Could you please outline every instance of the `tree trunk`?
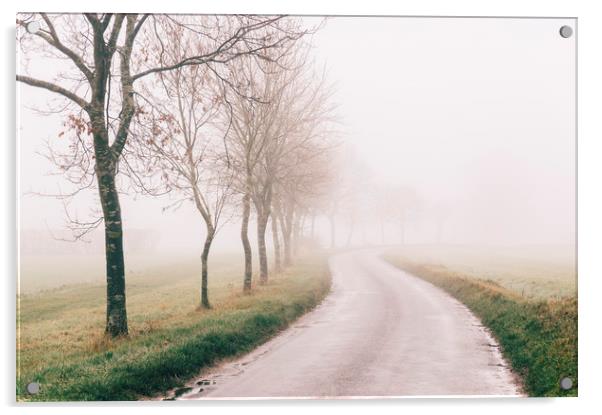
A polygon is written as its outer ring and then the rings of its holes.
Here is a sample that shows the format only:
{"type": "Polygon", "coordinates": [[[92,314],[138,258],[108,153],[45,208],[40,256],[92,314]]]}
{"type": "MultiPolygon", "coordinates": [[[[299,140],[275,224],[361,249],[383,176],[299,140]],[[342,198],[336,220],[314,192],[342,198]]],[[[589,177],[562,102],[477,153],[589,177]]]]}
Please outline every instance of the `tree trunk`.
{"type": "Polygon", "coordinates": [[[293,256],[297,256],[299,247],[299,245],[300,219],[298,215],[293,223],[292,238],[292,252],[293,256]]]}
{"type": "Polygon", "coordinates": [[[302,239],[303,239],[303,232],[305,225],[305,215],[300,215],[302,216],[297,216],[297,220],[295,222],[293,240],[294,241],[293,246],[293,255],[296,256],[300,252],[302,239]]]}
{"type": "Polygon", "coordinates": [[[289,211],[287,211],[285,217],[281,216],[281,225],[283,237],[284,249],[284,265],[289,267],[292,263],[291,247],[292,219],[292,213],[289,211]]]}
{"type": "Polygon", "coordinates": [[[105,333],[113,337],[128,335],[126,303],[123,243],[123,232],[120,206],[115,181],[115,169],[112,162],[105,159],[110,155],[105,155],[97,159],[96,170],[100,199],[103,212],[105,231],[105,252],[107,288],[106,322],[105,333]]]}
{"type": "Polygon", "coordinates": [[[269,218],[265,213],[261,215],[257,215],[257,231],[258,251],[260,270],[260,277],[259,281],[262,285],[267,283],[268,279],[268,270],[267,251],[266,246],[265,237],[267,226],[267,222],[269,218]]]}
{"type": "Polygon", "coordinates": [[[316,217],[315,214],[312,214],[311,219],[311,226],[310,237],[312,241],[314,240],[315,236],[315,221],[316,217]]]}
{"type": "Polygon", "coordinates": [[[250,214],[250,194],[246,193],[243,197],[243,212],[241,230],[241,239],[243,246],[245,261],[244,281],[243,288],[243,293],[250,293],[252,286],[252,254],[251,245],[248,236],[248,229],[250,214]]]}
{"type": "Polygon", "coordinates": [[[278,234],[278,225],[277,212],[274,212],[271,220],[273,241],[274,257],[275,262],[274,267],[276,273],[282,272],[281,255],[281,251],[280,242],[278,234]]]}
{"type": "Polygon", "coordinates": [[[208,297],[208,258],[211,245],[215,235],[215,231],[212,226],[207,226],[207,234],[204,245],[201,257],[202,266],[201,287],[201,307],[207,309],[211,308],[208,297]]]}

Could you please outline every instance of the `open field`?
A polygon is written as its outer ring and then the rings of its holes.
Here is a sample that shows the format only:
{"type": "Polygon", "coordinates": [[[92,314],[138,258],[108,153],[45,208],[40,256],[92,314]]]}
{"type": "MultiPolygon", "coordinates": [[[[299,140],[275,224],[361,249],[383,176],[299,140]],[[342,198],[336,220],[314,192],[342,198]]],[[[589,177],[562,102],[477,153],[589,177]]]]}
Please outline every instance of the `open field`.
{"type": "Polygon", "coordinates": [[[557,255],[548,264],[539,257],[534,256],[532,261],[525,255],[513,257],[508,252],[496,257],[495,253],[474,252],[469,254],[459,248],[455,250],[439,248],[441,255],[438,260],[433,260],[437,255],[437,247],[427,254],[425,247],[412,247],[388,251],[383,257],[396,266],[437,285],[468,306],[492,332],[501,345],[503,354],[523,380],[525,389],[530,396],[577,396],[577,303],[574,272],[571,264],[559,264],[557,255]],[[574,382],[573,389],[566,391],[559,388],[559,380],[569,376],[574,382]]]}
{"type": "Polygon", "coordinates": [[[497,247],[462,245],[409,245],[398,248],[391,248],[390,252],[412,260],[415,263],[435,268],[442,267],[449,271],[457,273],[465,277],[492,281],[523,297],[531,299],[543,299],[569,297],[575,296],[577,283],[576,272],[576,260],[574,247],[566,246],[541,246],[497,247]]]}
{"type": "MultiPolygon", "coordinates": [[[[105,255],[80,255],[71,253],[60,255],[22,255],[20,259],[20,273],[19,286],[21,294],[27,295],[69,287],[73,288],[77,285],[104,285],[106,277],[105,270],[105,255]]],[[[147,284],[157,279],[162,280],[167,272],[173,275],[174,281],[200,274],[200,258],[198,254],[180,255],[159,254],[155,252],[147,255],[133,254],[127,253],[127,259],[125,263],[126,271],[131,286],[135,286],[135,282],[143,281],[147,284]]],[[[243,272],[243,258],[242,253],[218,252],[210,256],[210,263],[211,271],[215,273],[217,281],[222,278],[228,278],[230,274],[243,272]]]]}
{"type": "MultiPolygon", "coordinates": [[[[81,264],[66,268],[64,280],[54,288],[36,291],[29,275],[22,271],[24,285],[28,285],[29,293],[21,294],[19,320],[17,400],[130,400],[159,393],[177,385],[197,374],[200,369],[222,358],[236,355],[250,350],[273,335],[320,302],[329,290],[330,280],[325,256],[300,259],[297,264],[279,275],[275,275],[267,286],[256,287],[253,296],[241,295],[242,279],[238,258],[217,255],[210,265],[210,297],[213,307],[210,311],[197,310],[200,265],[196,259],[161,265],[151,263],[146,269],[140,266],[128,275],[127,286],[130,335],[127,339],[108,340],[103,334],[105,314],[105,286],[100,282],[60,285],[73,280],[73,275],[86,269],[87,265],[81,264]],[[25,393],[24,386],[33,381],[41,382],[41,393],[33,397],[25,393]]],[[[38,276],[43,275],[43,267],[38,264],[38,276]]]]}

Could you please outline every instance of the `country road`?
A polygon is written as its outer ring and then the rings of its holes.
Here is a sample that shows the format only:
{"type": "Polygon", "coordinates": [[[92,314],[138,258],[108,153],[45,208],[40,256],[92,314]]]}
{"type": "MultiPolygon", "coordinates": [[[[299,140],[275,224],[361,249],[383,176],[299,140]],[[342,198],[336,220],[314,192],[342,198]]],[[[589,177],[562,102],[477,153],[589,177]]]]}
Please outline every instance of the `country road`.
{"type": "Polygon", "coordinates": [[[438,288],[392,266],[381,259],[376,251],[354,251],[333,256],[330,261],[333,278],[333,291],[317,309],[300,319],[288,330],[244,357],[221,365],[190,384],[194,389],[178,399],[187,399],[238,397],[335,397],[457,395],[516,395],[520,392],[494,341],[478,320],[467,308],[438,288]]]}

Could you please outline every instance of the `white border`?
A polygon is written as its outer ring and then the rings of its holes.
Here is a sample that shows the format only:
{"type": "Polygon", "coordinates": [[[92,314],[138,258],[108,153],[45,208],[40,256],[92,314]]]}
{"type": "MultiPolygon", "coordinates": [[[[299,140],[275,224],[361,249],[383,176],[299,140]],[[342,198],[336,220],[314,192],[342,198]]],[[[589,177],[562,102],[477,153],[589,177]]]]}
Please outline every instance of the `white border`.
{"type": "MultiPolygon", "coordinates": [[[[2,141],[3,168],[2,251],[4,308],[2,353],[3,361],[0,388],[3,404],[11,407],[7,412],[39,410],[49,413],[80,413],[80,405],[14,406],[16,251],[16,177],[15,114],[14,47],[14,19],[17,11],[107,11],[193,13],[231,13],[235,12],[309,14],[500,16],[526,16],[579,17],[579,208],[579,389],[580,397],[575,399],[481,400],[465,399],[357,401],[253,401],[185,403],[181,404],[123,403],[110,404],[111,407],[125,407],[128,411],[153,414],[166,410],[190,413],[206,410],[213,413],[228,411],[252,414],[324,412],[341,409],[350,415],[364,413],[368,410],[391,413],[408,410],[452,414],[506,414],[510,412],[545,411],[546,415],[591,412],[602,407],[599,375],[602,368],[600,354],[602,335],[599,327],[602,314],[602,266],[600,260],[602,249],[602,107],[602,15],[597,1],[577,0],[540,0],[536,1],[518,0],[493,1],[471,0],[413,0],[401,2],[378,0],[349,0],[345,1],[303,0],[285,2],[281,0],[203,0],[196,2],[169,2],[154,0],[108,0],[86,2],[67,0],[23,0],[10,4],[2,3],[3,47],[3,107],[0,112],[5,129],[2,141]]],[[[95,404],[84,409],[91,414],[104,413],[108,409],[95,404]]]]}

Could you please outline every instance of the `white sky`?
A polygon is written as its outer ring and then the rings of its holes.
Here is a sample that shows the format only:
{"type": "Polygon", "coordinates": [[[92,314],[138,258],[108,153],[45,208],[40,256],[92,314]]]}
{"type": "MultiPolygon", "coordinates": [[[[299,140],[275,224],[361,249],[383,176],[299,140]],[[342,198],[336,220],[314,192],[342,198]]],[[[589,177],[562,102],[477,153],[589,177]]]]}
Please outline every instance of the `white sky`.
{"type": "MultiPolygon", "coordinates": [[[[383,180],[415,188],[429,205],[445,207],[448,214],[445,242],[505,244],[574,244],[575,227],[575,36],[564,40],[557,31],[564,23],[574,27],[574,21],[555,19],[333,18],[332,18],[314,38],[316,59],[327,67],[328,77],[336,86],[344,140],[354,146],[360,158],[383,180]]],[[[53,167],[34,152],[42,150],[44,140],[56,140],[63,120],[56,116],[42,117],[27,107],[43,104],[52,94],[19,84],[20,107],[19,136],[21,150],[20,191],[56,192],[61,176],[44,176],[53,167]]],[[[200,248],[203,225],[190,206],[172,213],[161,213],[165,200],[122,197],[124,222],[128,228],[154,228],[162,232],[165,245],[175,249],[200,248]]],[[[24,195],[21,199],[21,227],[28,229],[61,228],[65,219],[61,203],[53,199],[24,195]]],[[[232,226],[215,242],[223,247],[238,244],[237,230],[232,226]]],[[[78,210],[85,215],[85,207],[94,203],[91,195],[79,201],[78,210]]],[[[429,228],[423,224],[414,229],[415,242],[428,242],[426,235],[421,239],[419,230],[429,228]]],[[[43,67],[48,62],[34,62],[34,66],[43,67]]]]}

